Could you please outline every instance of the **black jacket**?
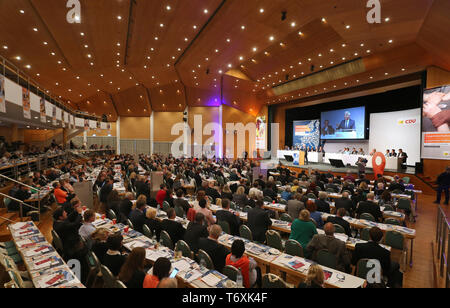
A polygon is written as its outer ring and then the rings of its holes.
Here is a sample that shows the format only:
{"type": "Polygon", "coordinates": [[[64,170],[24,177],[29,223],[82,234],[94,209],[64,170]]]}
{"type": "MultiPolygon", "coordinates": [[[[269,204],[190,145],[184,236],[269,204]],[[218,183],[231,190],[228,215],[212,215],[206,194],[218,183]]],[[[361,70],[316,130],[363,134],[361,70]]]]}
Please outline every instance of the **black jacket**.
{"type": "Polygon", "coordinates": [[[225,210],[220,210],[216,212],[216,215],[217,221],[225,221],[229,223],[231,235],[239,235],[240,219],[240,218],[229,211],[225,210]]]}
{"type": "Polygon", "coordinates": [[[122,255],[110,255],[106,253],[103,258],[103,260],[102,264],[108,268],[114,276],[118,276],[122,267],[126,260],[126,256],[122,255]]]}
{"type": "Polygon", "coordinates": [[[200,238],[199,241],[198,248],[204,250],[210,257],[214,265],[215,270],[222,272],[226,262],[226,258],[229,253],[229,252],[225,247],[213,240],[208,238],[200,238]]]}
{"type": "Polygon", "coordinates": [[[146,218],[145,223],[149,228],[152,232],[154,236],[155,234],[158,241],[159,241],[162,228],[162,223],[159,221],[155,219],[147,219],[146,218]]]}
{"type": "Polygon", "coordinates": [[[359,260],[364,258],[371,259],[376,259],[380,261],[383,271],[384,275],[389,275],[391,265],[390,252],[382,247],[378,244],[374,242],[370,241],[366,243],[355,244],[355,249],[353,253],[352,264],[356,265],[359,260]]]}
{"type": "Polygon", "coordinates": [[[166,231],[169,235],[174,245],[180,240],[184,240],[185,230],[181,223],[172,220],[166,219],[164,220],[163,220],[161,224],[162,230],[166,231]]]}
{"type": "Polygon", "coordinates": [[[352,201],[348,198],[340,198],[335,200],[335,205],[336,211],[341,208],[343,208],[350,213],[352,213],[354,209],[353,210],[353,205],[352,201]]]}
{"type": "Polygon", "coordinates": [[[53,224],[53,230],[57,233],[61,240],[63,244],[65,250],[69,249],[70,251],[80,240],[79,234],[78,232],[82,224],[82,219],[81,215],[77,211],[73,211],[66,220],[62,221],[55,221],[53,224]]]}
{"type": "Polygon", "coordinates": [[[324,213],[330,213],[330,206],[327,202],[323,200],[317,199],[315,202],[315,203],[317,207],[317,211],[324,213]]]}
{"type": "Polygon", "coordinates": [[[339,225],[343,227],[345,231],[345,234],[350,237],[352,236],[350,225],[349,223],[342,218],[340,217],[334,216],[329,216],[327,220],[327,222],[328,222],[339,225]]]}
{"type": "Polygon", "coordinates": [[[213,204],[217,203],[216,202],[216,198],[220,198],[221,196],[217,190],[213,188],[209,187],[206,190],[206,195],[212,197],[213,199],[213,204]]]}
{"type": "Polygon", "coordinates": [[[128,220],[130,213],[131,213],[133,204],[132,203],[129,199],[126,198],[122,200],[120,204],[120,213],[121,217],[120,221],[122,222],[126,221],[127,218],[128,220]]]}
{"type": "Polygon", "coordinates": [[[104,184],[100,191],[100,200],[102,203],[106,203],[107,202],[107,198],[109,194],[113,189],[113,185],[111,184],[104,184]]]}
{"type": "Polygon", "coordinates": [[[141,233],[143,232],[143,225],[145,224],[146,220],[146,218],[143,212],[137,209],[136,209],[132,211],[131,212],[129,218],[132,224],[133,224],[134,230],[135,230],[141,233]]]}
{"type": "Polygon", "coordinates": [[[202,238],[207,238],[209,235],[207,228],[205,225],[200,224],[193,222],[189,223],[189,224],[184,237],[185,242],[188,244],[193,252],[196,253],[198,252],[199,239],[202,238]]]}
{"type": "Polygon", "coordinates": [[[372,214],[376,221],[380,221],[383,217],[381,211],[380,212],[380,207],[376,204],[372,202],[368,201],[361,201],[356,211],[357,215],[358,213],[358,217],[363,213],[367,213],[372,214]]]}
{"type": "Polygon", "coordinates": [[[190,208],[191,208],[188,201],[184,199],[180,198],[175,198],[173,201],[173,203],[174,207],[178,207],[176,206],[183,208],[184,212],[187,213],[190,208]]]}
{"type": "Polygon", "coordinates": [[[248,213],[248,226],[252,232],[253,240],[257,241],[262,243],[265,242],[265,235],[268,229],[272,224],[272,222],[269,216],[269,213],[263,209],[257,207],[252,209],[248,213]]]}

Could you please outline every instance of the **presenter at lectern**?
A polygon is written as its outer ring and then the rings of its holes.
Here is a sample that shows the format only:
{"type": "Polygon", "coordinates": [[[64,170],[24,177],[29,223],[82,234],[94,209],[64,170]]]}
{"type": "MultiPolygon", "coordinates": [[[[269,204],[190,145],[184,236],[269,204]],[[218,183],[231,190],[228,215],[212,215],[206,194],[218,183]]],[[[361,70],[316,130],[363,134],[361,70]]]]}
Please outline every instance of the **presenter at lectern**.
{"type": "Polygon", "coordinates": [[[351,119],[351,115],[349,111],[345,112],[344,120],[338,125],[337,129],[346,130],[355,130],[356,127],[355,122],[355,121],[351,119]]]}

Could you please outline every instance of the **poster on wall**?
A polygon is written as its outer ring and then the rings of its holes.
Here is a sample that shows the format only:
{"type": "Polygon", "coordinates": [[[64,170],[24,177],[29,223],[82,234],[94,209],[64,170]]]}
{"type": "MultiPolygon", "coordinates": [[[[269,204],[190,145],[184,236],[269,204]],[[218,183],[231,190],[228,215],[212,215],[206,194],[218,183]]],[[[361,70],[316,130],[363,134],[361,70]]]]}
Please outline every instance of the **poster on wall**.
{"type": "Polygon", "coordinates": [[[0,112],[4,113],[6,112],[6,108],[5,91],[5,85],[4,76],[0,75],[0,112]]]}
{"type": "Polygon", "coordinates": [[[266,149],[266,117],[264,116],[258,116],[256,120],[256,149],[266,149]]]}
{"type": "Polygon", "coordinates": [[[424,93],[422,117],[422,158],[433,159],[450,159],[450,85],[440,87],[426,90],[424,93]]]}
{"type": "Polygon", "coordinates": [[[89,121],[90,120],[86,119],[84,121],[84,130],[87,131],[89,130],[89,121]]]}
{"type": "Polygon", "coordinates": [[[64,121],[65,117],[64,119],[65,113],[62,109],[61,117],[62,121],[61,119],[62,128],[65,128],[65,119],[64,121]]]}
{"type": "Polygon", "coordinates": [[[320,120],[307,120],[305,121],[294,121],[293,126],[293,147],[300,148],[303,144],[307,147],[313,149],[318,149],[320,141],[320,120]]]}
{"type": "Polygon", "coordinates": [[[31,112],[30,97],[30,93],[28,89],[22,88],[22,98],[23,110],[24,118],[29,119],[31,119],[31,112]]]}
{"type": "Polygon", "coordinates": [[[40,100],[40,119],[42,123],[45,123],[46,121],[46,116],[45,101],[44,97],[41,97],[40,100]]]}
{"type": "Polygon", "coordinates": [[[56,114],[56,106],[53,106],[52,109],[52,123],[55,127],[57,125],[56,114]]]}
{"type": "Polygon", "coordinates": [[[111,124],[109,123],[107,123],[107,130],[111,130],[111,124]]]}

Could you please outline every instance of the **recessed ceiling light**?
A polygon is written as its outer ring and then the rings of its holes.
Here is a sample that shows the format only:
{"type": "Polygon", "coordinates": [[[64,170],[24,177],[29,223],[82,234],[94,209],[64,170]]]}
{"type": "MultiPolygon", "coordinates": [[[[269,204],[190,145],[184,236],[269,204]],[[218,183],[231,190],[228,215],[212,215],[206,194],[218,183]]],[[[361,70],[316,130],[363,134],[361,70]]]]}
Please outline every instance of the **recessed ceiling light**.
{"type": "Polygon", "coordinates": [[[7,50],[5,49],[8,49],[8,46],[4,45],[3,48],[3,49],[7,50]]]}
{"type": "Polygon", "coordinates": [[[325,24],[326,20],[325,18],[324,18],[322,18],[322,22],[324,22],[325,24]]]}
{"type": "Polygon", "coordinates": [[[257,51],[257,47],[253,47],[252,51],[253,49],[253,52],[255,52],[257,51]]]}
{"type": "Polygon", "coordinates": [[[207,8],[206,10],[205,8],[203,12],[205,13],[203,14],[205,14],[209,13],[208,12],[207,8]]]}
{"type": "Polygon", "coordinates": [[[241,28],[243,30],[245,30],[246,26],[245,28],[245,25],[242,25],[241,28]]]}
{"type": "Polygon", "coordinates": [[[393,40],[392,39],[387,42],[392,43],[393,43],[393,40]]]}
{"type": "Polygon", "coordinates": [[[291,24],[291,27],[295,27],[296,25],[295,21],[294,23],[293,21],[291,24]]]}
{"type": "Polygon", "coordinates": [[[274,39],[274,36],[270,36],[269,39],[271,41],[275,40],[274,39]]]}
{"type": "Polygon", "coordinates": [[[161,23],[160,26],[161,28],[164,27],[164,24],[161,23]]]}
{"type": "Polygon", "coordinates": [[[79,34],[82,36],[86,35],[82,32],[79,34]]]}
{"type": "Polygon", "coordinates": [[[402,67],[402,71],[405,71],[407,69],[403,68],[402,67]]]}
{"type": "Polygon", "coordinates": [[[346,29],[350,29],[352,27],[350,25],[346,25],[346,29]]]}
{"type": "Polygon", "coordinates": [[[346,47],[346,46],[345,42],[343,45],[342,43],[342,47],[346,47]]]}
{"type": "Polygon", "coordinates": [[[385,17],[385,22],[389,22],[390,20],[390,18],[388,16],[386,19],[385,17]]]}
{"type": "Polygon", "coordinates": [[[38,29],[37,28],[33,28],[33,31],[38,32],[38,29]]]}
{"type": "Polygon", "coordinates": [[[228,38],[226,41],[229,43],[232,41],[228,38]]]}
{"type": "Polygon", "coordinates": [[[31,65],[27,65],[25,66],[27,69],[31,69],[31,65]]]}
{"type": "Polygon", "coordinates": [[[118,17],[117,15],[117,19],[120,20],[123,18],[119,15],[118,17]]]}
{"type": "Polygon", "coordinates": [[[19,61],[21,60],[21,57],[20,56],[16,56],[15,59],[19,61]]]}
{"type": "Polygon", "coordinates": [[[22,14],[24,14],[26,12],[23,10],[18,11],[22,14]]]}
{"type": "Polygon", "coordinates": [[[158,40],[158,37],[153,38],[156,40],[158,40]]]}
{"type": "Polygon", "coordinates": [[[166,10],[170,11],[171,10],[171,6],[167,5],[169,6],[166,6],[166,10]]]}
{"type": "Polygon", "coordinates": [[[48,43],[44,41],[43,43],[44,45],[48,45],[48,43]]]}
{"type": "Polygon", "coordinates": [[[195,25],[192,27],[195,29],[197,29],[197,26],[195,25]]]}
{"type": "Polygon", "coordinates": [[[262,7],[259,11],[260,13],[264,13],[264,9],[262,7]]]}

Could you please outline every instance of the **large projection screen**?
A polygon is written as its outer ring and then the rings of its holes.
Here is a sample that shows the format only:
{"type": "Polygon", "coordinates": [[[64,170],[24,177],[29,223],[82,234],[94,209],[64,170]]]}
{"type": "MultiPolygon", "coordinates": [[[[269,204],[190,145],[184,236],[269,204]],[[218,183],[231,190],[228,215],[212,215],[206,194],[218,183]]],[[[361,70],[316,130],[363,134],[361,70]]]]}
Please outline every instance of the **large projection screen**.
{"type": "Polygon", "coordinates": [[[360,140],[365,139],[366,135],[365,136],[366,126],[365,107],[357,107],[355,108],[350,108],[338,110],[323,112],[321,114],[321,139],[326,140],[360,140]]]}
{"type": "Polygon", "coordinates": [[[422,116],[422,158],[429,159],[450,159],[450,85],[431,89],[424,91],[424,100],[422,116]]]}
{"type": "Polygon", "coordinates": [[[406,110],[396,112],[380,113],[374,113],[370,115],[370,131],[369,146],[370,150],[375,149],[379,152],[385,153],[388,148],[390,150],[395,149],[397,153],[400,148],[408,155],[407,164],[413,166],[418,162],[420,162],[420,142],[419,144],[421,130],[420,126],[421,112],[421,108],[416,109],[406,110]]]}

